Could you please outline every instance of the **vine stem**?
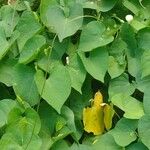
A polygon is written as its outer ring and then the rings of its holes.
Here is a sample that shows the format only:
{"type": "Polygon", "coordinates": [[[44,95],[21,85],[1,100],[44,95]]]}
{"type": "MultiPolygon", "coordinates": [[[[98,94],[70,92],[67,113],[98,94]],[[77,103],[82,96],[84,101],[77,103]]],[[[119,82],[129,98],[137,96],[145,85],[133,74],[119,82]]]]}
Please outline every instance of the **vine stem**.
{"type": "Polygon", "coordinates": [[[118,113],[114,110],[115,113],[118,118],[121,119],[121,118],[118,113]]]}
{"type": "Polygon", "coordinates": [[[79,16],[74,18],[69,21],[70,22],[72,22],[79,19],[84,18],[92,18],[97,20],[97,17],[90,15],[82,15],[84,16],[79,16]]]}
{"type": "MultiPolygon", "coordinates": [[[[57,35],[56,33],[53,39],[51,47],[50,45],[49,48],[50,50],[48,56],[48,61],[46,67],[46,71],[43,84],[41,92],[39,98],[39,100],[36,111],[38,113],[40,106],[40,101],[42,97],[43,91],[44,93],[44,89],[46,82],[46,78],[48,74],[48,69],[50,61],[51,52],[54,46],[55,41],[57,36],[57,35]]],[[[98,18],[90,15],[83,15],[85,16],[81,16],[71,19],[73,20],[68,21],[71,22],[77,20],[81,18],[92,18],[98,20],[98,18]]],[[[36,127],[37,119],[38,118],[36,118],[33,128],[31,136],[28,143],[27,144],[25,148],[25,150],[27,150],[28,147],[33,137],[35,128],[36,127]]]]}
{"type": "MultiPolygon", "coordinates": [[[[46,82],[46,78],[48,74],[48,69],[50,61],[51,52],[54,46],[55,41],[57,36],[57,35],[56,33],[53,39],[51,47],[50,45],[49,48],[50,50],[48,56],[48,61],[46,67],[46,71],[44,79],[44,81],[41,92],[39,98],[39,100],[36,111],[38,113],[40,105],[40,101],[42,97],[43,91],[44,93],[44,89],[46,82]]],[[[33,128],[31,136],[28,143],[27,142],[27,147],[26,145],[25,150],[27,150],[28,147],[32,139],[36,125],[37,121],[37,118],[36,118],[33,128]]]]}
{"type": "Polygon", "coordinates": [[[13,24],[15,16],[15,14],[17,6],[19,0],[17,0],[16,3],[15,7],[14,5],[14,10],[12,16],[11,25],[10,23],[11,35],[13,31],[13,24]]]}

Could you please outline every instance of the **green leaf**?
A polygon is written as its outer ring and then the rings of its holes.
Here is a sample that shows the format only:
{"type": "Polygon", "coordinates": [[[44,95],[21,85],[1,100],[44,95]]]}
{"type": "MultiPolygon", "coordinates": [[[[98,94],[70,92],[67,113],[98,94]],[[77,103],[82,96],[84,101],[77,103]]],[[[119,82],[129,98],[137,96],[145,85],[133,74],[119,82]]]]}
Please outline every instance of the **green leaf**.
{"type": "Polygon", "coordinates": [[[75,117],[73,111],[68,107],[64,105],[62,108],[61,113],[61,115],[65,118],[67,127],[72,131],[72,134],[71,135],[75,141],[78,141],[81,137],[81,133],[79,129],[78,131],[75,123],[75,117]]]}
{"type": "Polygon", "coordinates": [[[139,136],[144,145],[146,145],[149,150],[150,148],[150,141],[148,140],[150,136],[150,127],[149,129],[150,123],[150,115],[144,115],[139,121],[138,128],[139,136]]]}
{"type": "Polygon", "coordinates": [[[78,4],[79,3],[82,4],[83,8],[95,9],[98,10],[99,9],[96,1],[92,0],[94,1],[84,0],[76,0],[78,4]]]}
{"type": "Polygon", "coordinates": [[[82,52],[80,52],[78,53],[84,65],[84,66],[88,73],[96,79],[100,81],[104,82],[104,77],[108,67],[108,54],[107,49],[103,47],[104,48],[99,48],[95,49],[91,52],[89,53],[89,57],[86,57],[84,53],[82,52]]]}
{"type": "Polygon", "coordinates": [[[8,41],[6,38],[6,36],[4,32],[4,28],[0,25],[0,43],[1,41],[0,50],[1,48],[0,53],[0,60],[7,54],[11,47],[15,42],[16,40],[19,36],[19,32],[17,31],[13,32],[12,35],[9,39],[8,41]]]}
{"type": "Polygon", "coordinates": [[[145,114],[149,114],[150,116],[150,108],[149,110],[150,99],[149,101],[150,97],[149,88],[144,91],[144,96],[143,100],[144,110],[145,114]]]}
{"type": "Polygon", "coordinates": [[[8,119],[8,125],[6,129],[6,133],[3,135],[1,140],[0,143],[2,149],[7,149],[9,146],[23,148],[20,150],[24,149],[31,150],[31,149],[35,150],[36,149],[40,149],[41,144],[41,140],[38,136],[37,134],[39,133],[40,129],[40,119],[37,113],[32,108],[28,108],[25,110],[24,111],[18,108],[14,108],[9,114],[8,119]],[[10,145],[6,143],[10,141],[10,145]],[[7,136],[7,140],[6,138],[7,136]],[[9,138],[10,136],[10,140],[9,138]],[[36,148],[35,146],[36,144],[36,148]]]}
{"type": "Polygon", "coordinates": [[[62,63],[62,59],[65,54],[66,50],[67,52],[69,41],[69,39],[65,39],[61,42],[60,43],[57,37],[56,39],[53,46],[53,50],[51,51],[52,50],[48,51],[50,50],[48,48],[43,55],[43,52],[38,58],[37,63],[38,67],[39,67],[43,70],[47,72],[50,72],[57,63],[62,63]],[[50,56],[48,56],[48,53],[50,52],[50,56]]]}
{"type": "Polygon", "coordinates": [[[85,108],[88,104],[89,106],[89,100],[93,95],[91,87],[91,80],[92,80],[91,76],[88,75],[83,85],[82,90],[83,91],[82,94],[74,90],[73,89],[69,97],[68,102],[69,108],[71,108],[71,109],[74,113],[76,128],[77,132],[75,134],[78,139],[80,139],[81,138],[84,131],[83,130],[83,124],[82,120],[83,116],[83,112],[84,106],[85,108]]]}
{"type": "Polygon", "coordinates": [[[124,115],[125,118],[134,119],[139,119],[144,115],[143,104],[141,102],[130,96],[125,94],[126,93],[119,93],[121,94],[117,94],[113,96],[111,100],[114,105],[115,105],[125,112],[124,115]]]}
{"type": "Polygon", "coordinates": [[[139,76],[140,68],[140,60],[141,52],[138,48],[137,46],[137,42],[135,38],[135,34],[133,29],[129,24],[125,23],[124,23],[121,28],[121,38],[126,42],[127,46],[127,53],[128,67],[128,71],[132,76],[137,77],[139,76]]]}
{"type": "Polygon", "coordinates": [[[3,99],[5,100],[1,100],[0,103],[0,117],[1,115],[0,122],[0,127],[5,126],[3,125],[7,124],[7,120],[9,112],[16,106],[16,102],[14,100],[8,99],[3,99]]]}
{"type": "Polygon", "coordinates": [[[137,43],[135,38],[135,34],[133,29],[129,24],[125,23],[121,26],[121,38],[126,42],[128,50],[129,55],[132,57],[136,57],[137,52],[138,54],[137,47],[137,43]]]}
{"type": "Polygon", "coordinates": [[[56,132],[52,139],[55,143],[56,142],[62,139],[63,139],[72,133],[72,132],[68,127],[64,125],[60,130],[56,132]]]}
{"type": "Polygon", "coordinates": [[[8,60],[10,61],[0,61],[0,82],[1,82],[8,86],[12,86],[14,83],[14,75],[15,71],[13,69],[14,65],[15,67],[16,61],[8,60]]]}
{"type": "Polygon", "coordinates": [[[46,42],[45,38],[43,36],[39,35],[36,35],[34,36],[30,39],[27,41],[22,50],[20,54],[19,61],[19,63],[24,63],[26,64],[30,62],[35,59],[37,55],[40,51],[40,49],[46,42]]]}
{"type": "Polygon", "coordinates": [[[62,58],[59,58],[59,57],[56,52],[56,51],[53,50],[50,55],[50,58],[47,54],[43,54],[38,58],[37,63],[36,63],[39,68],[49,73],[50,73],[55,66],[56,65],[62,63],[60,60],[62,58]]]}
{"type": "Polygon", "coordinates": [[[126,63],[122,65],[121,66],[113,56],[109,56],[109,61],[108,72],[110,75],[112,79],[117,77],[121,75],[124,71],[126,67],[126,63]]]}
{"type": "Polygon", "coordinates": [[[36,84],[34,80],[34,76],[35,72],[34,69],[28,66],[26,66],[22,64],[19,64],[15,65],[13,69],[14,69],[13,79],[14,79],[13,87],[16,94],[18,96],[23,100],[27,102],[31,105],[33,106],[34,105],[38,103],[39,101],[39,95],[38,90],[36,84]]]}
{"type": "MultiPolygon", "coordinates": [[[[44,150],[48,150],[53,144],[54,143],[58,140],[63,138],[65,134],[66,137],[66,133],[68,136],[68,130],[66,130],[67,133],[64,132],[64,131],[59,134],[58,135],[57,137],[56,132],[60,132],[60,131],[66,124],[66,123],[65,119],[56,112],[49,104],[44,101],[40,104],[39,113],[41,120],[41,127],[40,136],[42,139],[42,148],[44,148],[44,150]],[[53,136],[55,137],[52,137],[53,136]]],[[[70,134],[70,129],[69,132],[70,134]]]]}
{"type": "Polygon", "coordinates": [[[62,6],[56,2],[48,2],[47,0],[43,0],[41,4],[41,19],[46,26],[51,30],[58,35],[60,41],[61,43],[63,39],[74,34],[82,25],[83,17],[83,9],[81,5],[77,3],[69,3],[69,2],[64,6],[62,6]],[[46,5],[48,5],[48,7],[43,7],[46,5]]]}
{"type": "Polygon", "coordinates": [[[124,65],[126,63],[125,58],[125,57],[127,50],[127,45],[122,39],[118,38],[114,40],[114,41],[108,50],[109,50],[109,54],[115,58],[119,65],[124,65]]]}
{"type": "Polygon", "coordinates": [[[91,21],[93,22],[88,23],[83,29],[81,34],[79,46],[79,51],[88,52],[86,51],[91,51],[96,48],[104,46],[112,42],[114,38],[113,37],[112,35],[107,34],[106,28],[104,24],[100,22],[96,21],[91,21]]]}
{"type": "MultiPolygon", "coordinates": [[[[23,136],[24,133],[25,137],[29,137],[33,134],[38,134],[40,130],[41,126],[41,122],[39,116],[35,110],[31,108],[28,108],[24,110],[22,110],[19,108],[15,108],[9,113],[8,120],[8,125],[6,129],[6,132],[9,132],[13,134],[14,135],[23,136]]],[[[20,140],[22,139],[17,139],[20,140]]]]}
{"type": "Polygon", "coordinates": [[[32,141],[28,141],[30,142],[24,144],[23,147],[23,149],[32,150],[40,150],[41,149],[42,141],[39,137],[38,135],[32,135],[31,140],[32,141]],[[36,146],[35,147],[35,145],[36,145],[36,146]]]}
{"type": "Polygon", "coordinates": [[[126,7],[131,11],[137,16],[140,18],[149,19],[150,18],[149,11],[150,5],[149,1],[145,0],[146,1],[138,0],[124,0],[123,3],[125,7],[126,7]]]}
{"type": "Polygon", "coordinates": [[[41,132],[43,132],[51,136],[54,132],[55,130],[55,125],[58,118],[58,114],[57,113],[49,104],[44,101],[42,102],[41,103],[39,109],[39,115],[41,119],[41,132]]]}
{"type": "Polygon", "coordinates": [[[70,148],[68,144],[65,140],[61,140],[57,141],[52,147],[51,150],[70,150],[70,148]]]}
{"type": "MultiPolygon", "coordinates": [[[[91,79],[92,81],[91,77],[87,76],[87,77],[83,85],[82,90],[83,91],[82,94],[74,90],[73,89],[70,95],[68,101],[69,99],[69,107],[73,110],[75,117],[77,120],[81,120],[83,116],[83,108],[89,104],[89,100],[93,95],[92,96],[93,92],[92,94],[91,83],[92,82],[91,79]]],[[[83,128],[82,129],[83,131],[83,128]]]]}
{"type": "Polygon", "coordinates": [[[8,134],[4,134],[1,139],[0,142],[0,149],[6,150],[13,149],[19,150],[23,150],[23,148],[18,144],[16,140],[14,140],[14,138],[12,134],[10,133],[6,133],[8,134]]]}
{"type": "Polygon", "coordinates": [[[150,63],[150,43],[150,0],[36,0],[0,0],[0,150],[63,150],[146,150],[150,149],[149,135],[150,117],[150,89],[150,73],[149,69],[150,63]],[[91,105],[93,94],[99,90],[102,94],[105,102],[109,107],[105,106],[103,111],[105,128],[104,134],[97,136],[85,133],[83,123],[83,109],[91,105]],[[105,114],[110,109],[108,104],[113,105],[116,112],[112,120],[107,122],[111,114],[105,114]],[[112,123],[111,131],[109,129],[112,123]]]}
{"type": "Polygon", "coordinates": [[[139,142],[138,143],[134,143],[130,145],[127,147],[126,146],[126,150],[148,150],[148,149],[143,143],[139,142]]]}
{"type": "Polygon", "coordinates": [[[7,53],[9,46],[9,44],[7,40],[6,41],[6,37],[4,29],[0,24],[0,44],[1,42],[0,47],[0,60],[1,60],[3,56],[7,53]]]}
{"type": "Polygon", "coordinates": [[[18,46],[20,52],[21,51],[27,41],[28,40],[41,30],[41,25],[36,18],[33,12],[29,11],[24,11],[22,14],[20,19],[17,25],[16,30],[18,30],[20,32],[20,36],[17,41],[18,42],[18,46]]]}
{"type": "Polygon", "coordinates": [[[146,27],[148,28],[145,28],[139,31],[137,37],[138,35],[138,44],[139,48],[146,50],[149,50],[150,46],[150,42],[149,44],[150,38],[150,27],[146,27]]]}
{"type": "Polygon", "coordinates": [[[49,150],[51,147],[53,143],[51,136],[47,133],[46,132],[42,132],[40,135],[40,137],[42,140],[42,144],[40,148],[41,149],[45,150],[49,150]]]}
{"type": "Polygon", "coordinates": [[[99,10],[103,12],[105,12],[111,10],[115,5],[118,0],[110,0],[104,1],[106,0],[101,0],[101,2],[100,0],[98,4],[99,6],[99,10]]]}
{"type": "Polygon", "coordinates": [[[124,118],[122,118],[122,119],[118,121],[114,129],[113,128],[110,132],[114,138],[116,143],[121,146],[124,147],[128,145],[132,142],[136,140],[137,137],[135,131],[137,127],[137,120],[131,120],[124,118]]]}
{"type": "Polygon", "coordinates": [[[13,44],[17,44],[15,43],[17,39],[18,39],[20,35],[19,31],[15,30],[12,34],[9,40],[8,39],[9,45],[9,49],[8,50],[12,51],[12,49],[11,49],[13,45],[13,44]]]}
{"type": "Polygon", "coordinates": [[[139,1],[135,1],[135,0],[133,2],[129,0],[124,0],[123,3],[125,7],[126,7],[136,15],[138,15],[140,10],[139,9],[140,5],[139,1]]]}
{"type": "Polygon", "coordinates": [[[37,72],[36,77],[36,81],[39,92],[41,94],[42,91],[42,98],[46,100],[59,114],[62,106],[67,99],[71,91],[71,83],[70,76],[68,72],[64,66],[62,65],[57,65],[52,71],[50,74],[49,78],[46,81],[44,85],[44,80],[45,80],[43,72],[39,71],[37,72]],[[44,87],[42,86],[45,85],[44,87]]]}
{"type": "Polygon", "coordinates": [[[70,149],[73,150],[93,150],[91,146],[89,145],[80,144],[76,144],[74,143],[71,147],[70,149]]]}
{"type": "Polygon", "coordinates": [[[128,72],[134,77],[139,78],[140,75],[141,77],[141,63],[140,65],[141,61],[140,63],[140,58],[135,58],[128,55],[127,58],[128,56],[128,72]]]}
{"type": "Polygon", "coordinates": [[[124,74],[120,76],[119,77],[114,79],[110,81],[109,88],[109,96],[110,98],[116,94],[121,93],[123,93],[127,95],[131,95],[134,91],[135,89],[134,84],[130,83],[129,82],[128,76],[125,74],[124,74]]]}
{"type": "Polygon", "coordinates": [[[70,39],[68,38],[65,39],[61,42],[60,43],[58,38],[57,37],[54,43],[53,50],[51,53],[51,56],[54,51],[55,51],[56,54],[59,59],[61,59],[66,51],[68,50],[69,42],[70,44],[70,39]]]}
{"type": "Polygon", "coordinates": [[[103,149],[112,150],[122,150],[122,147],[121,147],[115,143],[115,142],[112,135],[109,133],[107,133],[101,136],[96,139],[92,146],[93,150],[103,149]]]}
{"type": "Polygon", "coordinates": [[[18,1],[9,0],[9,6],[10,4],[12,8],[13,6],[13,9],[20,11],[26,10],[28,6],[29,7],[32,6],[34,4],[34,0],[25,0],[27,1],[17,0],[18,1]]]}
{"type": "MultiPolygon", "coordinates": [[[[66,121],[63,117],[59,116],[57,119],[55,126],[55,128],[56,132],[60,132],[65,126],[66,128],[67,119],[66,121]]],[[[70,131],[73,132],[67,127],[69,130],[69,134],[70,132],[70,131]]],[[[59,135],[58,134],[58,136],[59,136],[59,135]]]]}
{"type": "Polygon", "coordinates": [[[143,17],[141,22],[141,19],[137,18],[139,17],[134,17],[130,24],[134,29],[138,31],[146,27],[147,27],[147,24],[144,20],[143,22],[143,17]]]}
{"type": "MultiPolygon", "coordinates": [[[[46,149],[46,150],[49,149],[52,145],[52,144],[56,142],[57,140],[62,139],[66,136],[72,132],[66,127],[66,123],[68,120],[68,124],[70,120],[69,119],[67,120],[58,114],[49,104],[44,101],[40,103],[39,113],[41,120],[41,126],[40,137],[43,139],[41,140],[45,143],[42,143],[42,147],[46,149]],[[47,149],[46,148],[47,146],[47,149]]],[[[66,117],[70,115],[71,114],[66,114],[66,117]]]]}
{"type": "Polygon", "coordinates": [[[108,1],[103,0],[96,2],[98,1],[92,0],[93,1],[89,0],[77,0],[77,2],[81,3],[85,9],[86,8],[95,9],[99,11],[105,12],[111,10],[114,6],[116,4],[117,0],[106,0],[108,1]]]}
{"type": "Polygon", "coordinates": [[[23,143],[21,143],[22,141],[19,141],[19,138],[15,137],[14,136],[14,135],[10,133],[7,133],[3,135],[0,141],[0,149],[6,150],[13,149],[18,150],[22,150],[26,149],[27,150],[40,150],[40,149],[42,142],[41,144],[41,140],[37,135],[33,135],[30,142],[26,141],[25,142],[23,138],[23,143]]]}
{"type": "Polygon", "coordinates": [[[136,82],[137,82],[137,87],[140,91],[144,92],[148,90],[150,86],[150,76],[147,76],[143,78],[141,79],[142,78],[138,78],[136,82]]]}
{"type": "Polygon", "coordinates": [[[150,68],[149,70],[150,62],[150,50],[148,51],[144,51],[144,52],[141,59],[141,64],[142,74],[142,78],[143,78],[150,75],[150,68]]]}
{"type": "Polygon", "coordinates": [[[86,71],[82,63],[82,62],[77,54],[76,53],[72,56],[70,56],[68,57],[69,61],[69,64],[67,65],[67,69],[70,75],[72,87],[76,90],[80,92],[81,94],[81,88],[86,76],[86,71]]]}
{"type": "Polygon", "coordinates": [[[17,12],[13,9],[12,8],[12,7],[8,5],[4,5],[3,8],[2,6],[0,10],[1,14],[1,19],[0,23],[3,27],[5,31],[6,37],[11,37],[12,34],[14,29],[18,22],[19,18],[19,16],[17,12]]]}
{"type": "Polygon", "coordinates": [[[76,132],[76,128],[74,118],[74,114],[72,110],[68,107],[64,105],[61,110],[61,114],[65,119],[67,121],[67,125],[70,129],[71,130],[74,132],[76,132]]]}

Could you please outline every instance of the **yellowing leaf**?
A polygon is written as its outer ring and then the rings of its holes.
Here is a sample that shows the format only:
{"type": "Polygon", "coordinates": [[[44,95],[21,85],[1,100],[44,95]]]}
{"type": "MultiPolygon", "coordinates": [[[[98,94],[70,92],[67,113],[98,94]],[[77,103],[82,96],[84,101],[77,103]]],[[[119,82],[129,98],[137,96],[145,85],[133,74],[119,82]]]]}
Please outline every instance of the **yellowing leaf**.
{"type": "Polygon", "coordinates": [[[109,130],[112,126],[112,119],[114,115],[113,105],[108,105],[107,103],[104,107],[103,112],[104,110],[104,124],[106,129],[109,130]]]}
{"type": "Polygon", "coordinates": [[[107,131],[108,130],[112,127],[112,119],[114,115],[113,105],[109,105],[105,103],[103,103],[103,99],[102,95],[99,91],[95,94],[94,99],[93,101],[92,99],[91,107],[84,108],[83,113],[83,118],[84,130],[89,133],[91,133],[91,131],[94,135],[98,135],[101,134],[105,131],[105,127],[107,131]]]}
{"type": "Polygon", "coordinates": [[[99,90],[97,93],[96,91],[94,98],[94,103],[93,101],[95,107],[96,106],[101,106],[99,105],[103,103],[103,98],[101,93],[100,92],[99,90]]]}
{"type": "Polygon", "coordinates": [[[89,107],[85,108],[84,107],[83,114],[83,118],[84,130],[88,132],[88,133],[92,132],[94,135],[98,135],[103,133],[104,131],[104,127],[103,108],[100,104],[104,103],[103,102],[102,94],[99,92],[97,92],[94,97],[93,104],[90,109],[89,107]]]}
{"type": "Polygon", "coordinates": [[[84,130],[88,132],[88,133],[93,132],[94,135],[98,135],[103,133],[104,131],[103,115],[103,111],[101,107],[98,108],[94,106],[94,107],[91,108],[87,107],[89,108],[84,108],[83,112],[83,116],[84,130]]]}

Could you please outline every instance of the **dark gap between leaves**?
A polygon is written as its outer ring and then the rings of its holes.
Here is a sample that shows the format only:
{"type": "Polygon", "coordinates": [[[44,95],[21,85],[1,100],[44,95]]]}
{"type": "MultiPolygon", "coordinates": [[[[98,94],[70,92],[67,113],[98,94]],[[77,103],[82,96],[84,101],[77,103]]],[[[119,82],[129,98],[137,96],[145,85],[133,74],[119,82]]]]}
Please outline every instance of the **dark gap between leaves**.
{"type": "Polygon", "coordinates": [[[108,87],[104,84],[106,83],[103,83],[95,79],[93,79],[91,84],[92,90],[94,94],[99,90],[102,94],[103,96],[103,100],[105,103],[108,99],[108,87]]]}
{"type": "Polygon", "coordinates": [[[85,52],[85,57],[88,58],[89,58],[90,54],[90,52],[85,52]]]}
{"type": "Polygon", "coordinates": [[[144,93],[137,89],[136,88],[134,92],[131,96],[142,102],[143,101],[144,93]]]}
{"type": "Polygon", "coordinates": [[[67,64],[66,59],[69,55],[66,53],[64,53],[61,59],[62,62],[64,66],[67,64]]]}
{"type": "Polygon", "coordinates": [[[21,116],[24,117],[26,116],[25,112],[23,112],[21,116]]]}
{"type": "Polygon", "coordinates": [[[71,135],[69,135],[64,138],[67,142],[68,140],[70,145],[71,143],[71,146],[74,142],[74,140],[71,135]]]}
{"type": "Polygon", "coordinates": [[[79,41],[78,42],[79,38],[80,40],[81,30],[77,31],[72,37],[71,35],[71,41],[73,44],[77,44],[79,41]]]}

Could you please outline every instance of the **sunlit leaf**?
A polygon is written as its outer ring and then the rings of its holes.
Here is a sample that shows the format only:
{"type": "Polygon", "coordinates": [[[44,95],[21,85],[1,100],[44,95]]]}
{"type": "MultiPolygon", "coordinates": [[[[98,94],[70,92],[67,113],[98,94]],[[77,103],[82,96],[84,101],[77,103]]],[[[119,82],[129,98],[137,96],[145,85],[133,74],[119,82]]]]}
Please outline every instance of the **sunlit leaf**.
{"type": "Polygon", "coordinates": [[[0,127],[5,126],[3,125],[7,124],[7,118],[10,111],[16,106],[16,102],[13,100],[7,99],[3,99],[5,100],[1,100],[0,103],[0,117],[1,115],[0,122],[0,127]]]}
{"type": "Polygon", "coordinates": [[[150,131],[149,127],[150,123],[150,116],[149,115],[145,115],[139,120],[138,129],[138,130],[140,138],[144,145],[145,145],[149,148],[147,149],[150,149],[150,141],[148,139],[150,135],[150,131]]]}
{"type": "Polygon", "coordinates": [[[111,100],[114,105],[115,105],[125,112],[124,115],[124,117],[131,119],[140,119],[144,114],[143,104],[139,101],[132,97],[123,93],[119,93],[121,94],[117,94],[113,96],[111,100]]]}
{"type": "Polygon", "coordinates": [[[123,148],[121,146],[117,145],[115,141],[114,140],[113,136],[109,133],[107,133],[103,135],[98,137],[94,142],[92,145],[93,150],[103,149],[112,150],[122,150],[123,148]]]}
{"type": "Polygon", "coordinates": [[[124,147],[128,145],[132,142],[136,140],[137,136],[136,135],[136,131],[135,131],[137,127],[137,122],[138,124],[137,120],[132,120],[124,118],[123,118],[119,120],[116,125],[115,128],[110,131],[110,132],[114,138],[116,143],[121,146],[124,147]]]}

